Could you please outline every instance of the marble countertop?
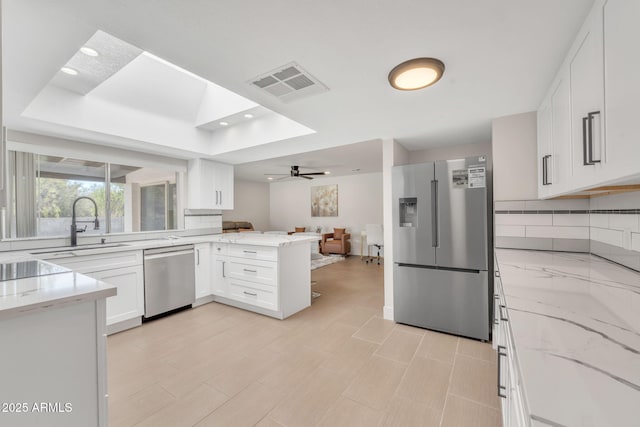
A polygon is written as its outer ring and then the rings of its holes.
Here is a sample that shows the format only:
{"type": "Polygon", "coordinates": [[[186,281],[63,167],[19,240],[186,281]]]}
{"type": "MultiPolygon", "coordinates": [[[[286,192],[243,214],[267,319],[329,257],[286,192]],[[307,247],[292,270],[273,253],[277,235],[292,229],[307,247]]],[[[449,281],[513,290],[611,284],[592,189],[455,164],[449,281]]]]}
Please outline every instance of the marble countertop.
{"type": "Polygon", "coordinates": [[[212,237],[212,241],[217,242],[224,243],[243,244],[261,246],[284,246],[319,240],[319,235],[303,235],[299,233],[291,235],[269,234],[254,233],[248,232],[243,232],[239,233],[228,233],[216,235],[212,237]]]}
{"type": "Polygon", "coordinates": [[[69,271],[69,272],[5,281],[0,281],[0,320],[58,307],[69,304],[74,304],[108,297],[116,295],[116,287],[96,279],[77,273],[69,271]]]}
{"type": "Polygon", "coordinates": [[[587,254],[497,249],[496,257],[506,300],[506,304],[525,395],[533,426],[640,426],[640,274],[600,258],[587,254]]]}

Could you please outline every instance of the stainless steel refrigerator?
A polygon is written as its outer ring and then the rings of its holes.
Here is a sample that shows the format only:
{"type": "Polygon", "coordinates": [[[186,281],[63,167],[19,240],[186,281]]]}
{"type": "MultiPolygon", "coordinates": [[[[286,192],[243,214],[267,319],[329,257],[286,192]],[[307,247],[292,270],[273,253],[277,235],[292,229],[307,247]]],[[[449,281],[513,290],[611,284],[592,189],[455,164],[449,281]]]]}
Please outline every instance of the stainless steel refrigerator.
{"type": "Polygon", "coordinates": [[[492,228],[491,201],[491,180],[485,156],[416,164],[394,167],[392,177],[393,210],[394,300],[394,317],[396,322],[483,340],[489,340],[492,282],[490,275],[490,237],[492,228]]]}

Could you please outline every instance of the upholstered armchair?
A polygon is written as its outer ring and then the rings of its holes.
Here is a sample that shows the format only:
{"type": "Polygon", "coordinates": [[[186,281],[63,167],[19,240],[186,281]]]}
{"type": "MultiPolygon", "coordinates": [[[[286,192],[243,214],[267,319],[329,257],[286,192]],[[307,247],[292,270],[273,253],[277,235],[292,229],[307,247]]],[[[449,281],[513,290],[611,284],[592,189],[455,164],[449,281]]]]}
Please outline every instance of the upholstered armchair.
{"type": "Polygon", "coordinates": [[[322,234],[321,243],[321,252],[324,254],[338,254],[347,255],[350,251],[350,234],[345,232],[345,228],[334,228],[334,232],[322,234]]]}

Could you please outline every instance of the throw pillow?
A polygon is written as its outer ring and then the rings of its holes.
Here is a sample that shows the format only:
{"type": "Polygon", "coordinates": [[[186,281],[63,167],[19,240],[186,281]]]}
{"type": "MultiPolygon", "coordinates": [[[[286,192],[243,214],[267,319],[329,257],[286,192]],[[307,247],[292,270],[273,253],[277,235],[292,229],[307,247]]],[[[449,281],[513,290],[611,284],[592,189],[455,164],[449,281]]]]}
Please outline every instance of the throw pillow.
{"type": "Polygon", "coordinates": [[[345,228],[334,228],[334,239],[336,239],[338,240],[342,238],[343,234],[345,234],[345,228]]]}

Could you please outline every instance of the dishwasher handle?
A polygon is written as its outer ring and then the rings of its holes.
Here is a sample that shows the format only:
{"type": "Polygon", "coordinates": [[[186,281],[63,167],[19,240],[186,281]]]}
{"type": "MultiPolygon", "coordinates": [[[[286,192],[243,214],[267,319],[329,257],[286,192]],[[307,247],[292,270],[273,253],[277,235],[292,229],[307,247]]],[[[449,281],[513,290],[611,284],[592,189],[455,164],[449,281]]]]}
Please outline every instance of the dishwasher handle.
{"type": "Polygon", "coordinates": [[[189,249],[187,250],[175,251],[169,252],[165,252],[153,254],[146,254],[144,255],[144,259],[145,261],[150,260],[169,257],[185,255],[194,254],[194,250],[193,249],[189,249]]]}

